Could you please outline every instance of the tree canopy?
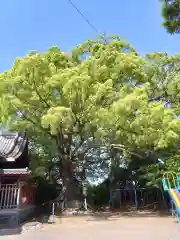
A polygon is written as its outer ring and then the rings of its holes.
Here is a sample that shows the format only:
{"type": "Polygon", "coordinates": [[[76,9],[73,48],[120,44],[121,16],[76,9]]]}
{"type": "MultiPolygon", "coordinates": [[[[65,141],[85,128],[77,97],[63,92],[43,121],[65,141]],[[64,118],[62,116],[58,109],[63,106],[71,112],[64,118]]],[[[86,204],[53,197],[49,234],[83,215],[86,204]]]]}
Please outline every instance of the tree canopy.
{"type": "Polygon", "coordinates": [[[172,34],[175,33],[180,33],[180,0],[161,0],[163,3],[162,11],[162,15],[164,19],[163,25],[167,30],[168,32],[172,34]]]}
{"type": "Polygon", "coordinates": [[[11,69],[1,74],[0,89],[1,93],[0,102],[0,111],[2,123],[6,124],[9,129],[25,130],[31,139],[31,146],[35,155],[42,156],[40,162],[34,165],[35,168],[45,164],[45,158],[47,168],[52,170],[53,166],[55,172],[62,181],[70,195],[76,194],[73,186],[77,185],[74,180],[84,181],[88,174],[92,176],[109,169],[109,165],[118,158],[118,162],[131,159],[133,155],[140,157],[153,152],[158,156],[159,151],[169,148],[176,149],[179,140],[180,126],[180,121],[177,117],[180,112],[180,80],[179,76],[180,62],[180,55],[170,57],[165,53],[159,53],[147,54],[144,59],[136,52],[134,48],[116,36],[100,37],[96,40],[91,40],[79,45],[68,54],[64,53],[57,46],[49,48],[45,53],[31,52],[23,58],[16,59],[11,69]]]}

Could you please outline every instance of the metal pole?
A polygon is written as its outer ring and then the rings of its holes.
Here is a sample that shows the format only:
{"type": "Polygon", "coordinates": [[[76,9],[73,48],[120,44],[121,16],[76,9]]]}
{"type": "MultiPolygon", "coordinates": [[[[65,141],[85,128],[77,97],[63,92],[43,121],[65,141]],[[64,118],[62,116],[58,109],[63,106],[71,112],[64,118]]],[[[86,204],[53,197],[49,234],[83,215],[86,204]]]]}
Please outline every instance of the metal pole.
{"type": "Polygon", "coordinates": [[[55,204],[53,202],[52,207],[52,222],[54,225],[55,220],[54,222],[55,214],[55,204]]]}
{"type": "Polygon", "coordinates": [[[122,192],[120,188],[120,209],[122,206],[122,192]]]}
{"type": "Polygon", "coordinates": [[[138,204],[137,195],[136,188],[134,188],[135,200],[136,210],[138,210],[138,204]]]}
{"type": "Polygon", "coordinates": [[[171,199],[171,209],[172,217],[174,217],[174,210],[173,201],[171,199]]]}
{"type": "Polygon", "coordinates": [[[86,210],[87,212],[87,201],[85,196],[84,201],[85,212],[86,210]]]}
{"type": "Polygon", "coordinates": [[[112,205],[112,190],[110,190],[109,197],[109,206],[111,209],[112,205]]]}

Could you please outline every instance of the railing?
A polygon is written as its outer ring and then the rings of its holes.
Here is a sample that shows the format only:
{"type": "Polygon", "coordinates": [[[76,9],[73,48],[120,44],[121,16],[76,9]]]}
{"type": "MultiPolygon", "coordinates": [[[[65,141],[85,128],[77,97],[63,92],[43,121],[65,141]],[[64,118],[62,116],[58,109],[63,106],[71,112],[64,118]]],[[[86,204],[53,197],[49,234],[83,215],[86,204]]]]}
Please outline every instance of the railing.
{"type": "Polygon", "coordinates": [[[19,201],[19,187],[15,184],[0,184],[0,209],[13,209],[18,207],[19,201]]]}
{"type": "Polygon", "coordinates": [[[171,188],[176,188],[180,189],[180,175],[173,172],[165,172],[163,176],[162,182],[163,184],[164,190],[166,190],[166,191],[170,189],[171,188]]]}

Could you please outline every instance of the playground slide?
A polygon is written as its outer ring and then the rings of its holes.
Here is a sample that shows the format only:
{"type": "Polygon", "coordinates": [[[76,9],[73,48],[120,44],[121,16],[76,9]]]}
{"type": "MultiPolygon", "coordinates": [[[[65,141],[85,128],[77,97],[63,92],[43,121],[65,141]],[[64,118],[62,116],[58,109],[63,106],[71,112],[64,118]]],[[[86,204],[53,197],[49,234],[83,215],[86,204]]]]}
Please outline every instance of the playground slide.
{"type": "Polygon", "coordinates": [[[174,203],[175,204],[177,213],[180,214],[180,193],[178,189],[176,188],[171,189],[173,188],[169,189],[169,194],[174,203]]]}
{"type": "Polygon", "coordinates": [[[168,192],[171,199],[175,206],[176,210],[176,215],[178,224],[180,224],[180,175],[172,172],[168,172],[170,173],[165,173],[163,178],[162,180],[163,188],[165,189],[163,190],[168,192]]]}

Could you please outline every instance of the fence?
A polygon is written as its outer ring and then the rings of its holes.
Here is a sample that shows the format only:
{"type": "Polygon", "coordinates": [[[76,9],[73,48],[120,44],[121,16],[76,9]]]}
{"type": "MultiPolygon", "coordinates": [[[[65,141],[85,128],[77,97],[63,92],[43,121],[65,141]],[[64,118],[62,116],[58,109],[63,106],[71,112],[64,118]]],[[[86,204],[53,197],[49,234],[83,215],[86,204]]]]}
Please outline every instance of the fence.
{"type": "Polygon", "coordinates": [[[19,201],[19,192],[20,190],[17,184],[1,184],[0,187],[0,209],[13,209],[18,207],[19,201]]]}
{"type": "Polygon", "coordinates": [[[111,191],[111,203],[113,208],[120,208],[129,205],[135,205],[135,202],[138,201],[138,206],[143,208],[150,204],[152,204],[158,202],[163,202],[163,198],[162,193],[160,190],[161,189],[137,189],[136,192],[136,197],[135,195],[135,191],[132,189],[115,189],[111,191]]]}

